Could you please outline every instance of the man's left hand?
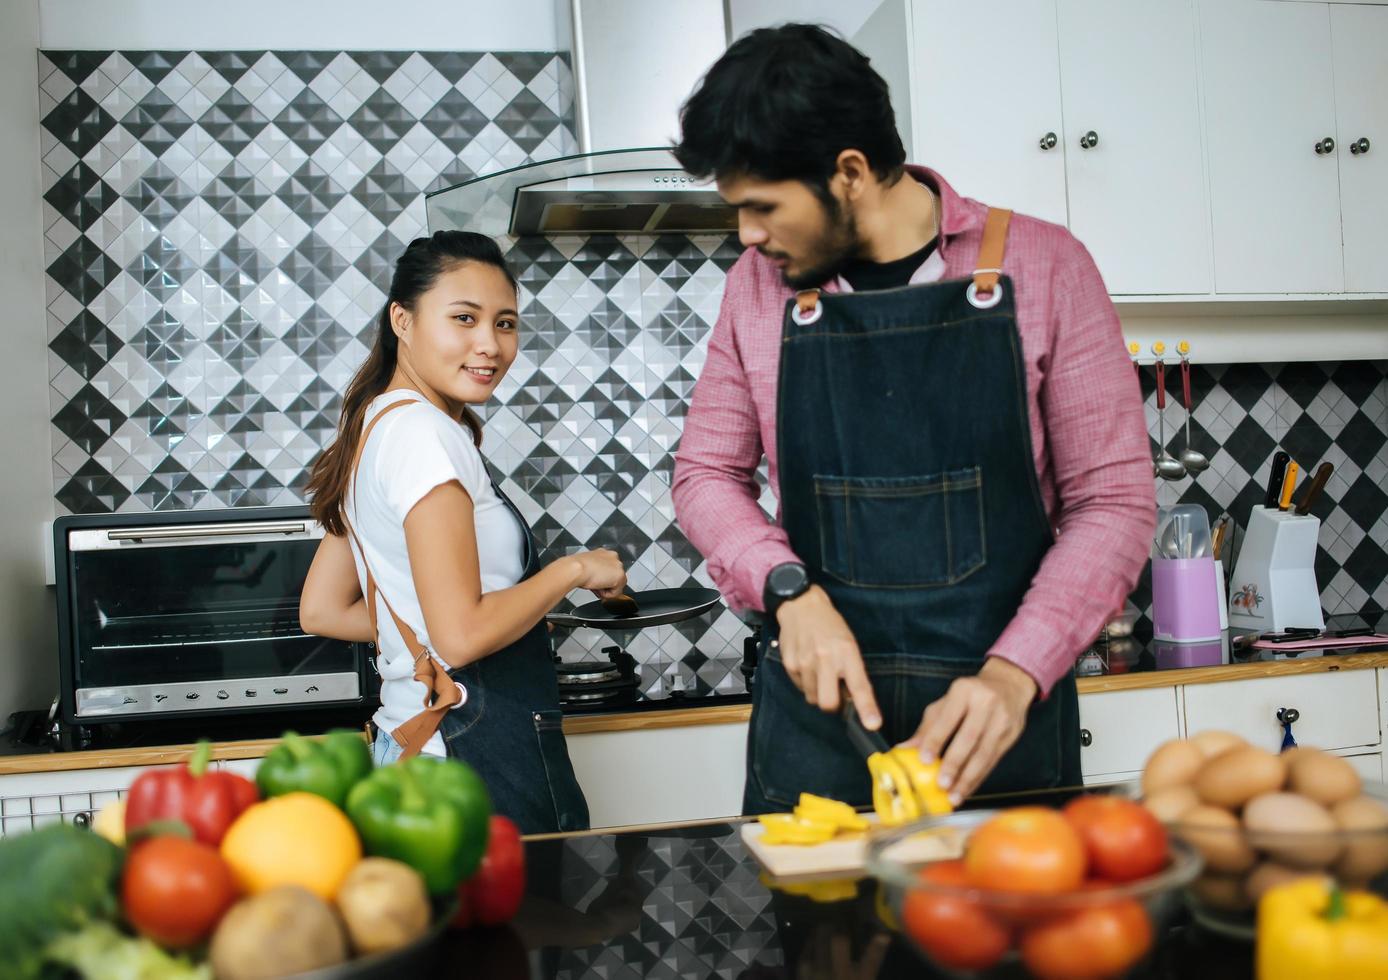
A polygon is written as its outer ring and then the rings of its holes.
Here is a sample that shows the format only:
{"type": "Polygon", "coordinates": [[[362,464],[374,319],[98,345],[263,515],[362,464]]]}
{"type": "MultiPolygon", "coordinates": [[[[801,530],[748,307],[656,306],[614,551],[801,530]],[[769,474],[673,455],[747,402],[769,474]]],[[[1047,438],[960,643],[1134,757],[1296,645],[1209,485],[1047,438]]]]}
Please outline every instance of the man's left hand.
{"type": "Polygon", "coordinates": [[[1013,746],[1025,728],[1028,710],[1038,691],[1036,682],[1021,668],[999,657],[988,657],[977,675],[958,678],[952,683],[944,696],[927,707],[918,731],[902,744],[918,749],[927,762],[940,758],[939,784],[957,805],[973,793],[993,769],[1004,753],[1013,746]]]}

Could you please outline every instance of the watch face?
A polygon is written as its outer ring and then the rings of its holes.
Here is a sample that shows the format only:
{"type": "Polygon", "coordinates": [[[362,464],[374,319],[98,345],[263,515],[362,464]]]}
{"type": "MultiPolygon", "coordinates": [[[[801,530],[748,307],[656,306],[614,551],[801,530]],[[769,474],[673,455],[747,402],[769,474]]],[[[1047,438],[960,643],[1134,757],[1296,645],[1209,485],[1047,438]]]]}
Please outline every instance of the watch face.
{"type": "Polygon", "coordinates": [[[795,565],[784,565],[773,570],[770,580],[770,591],[774,594],[780,596],[793,596],[803,589],[807,576],[803,566],[795,565]]]}

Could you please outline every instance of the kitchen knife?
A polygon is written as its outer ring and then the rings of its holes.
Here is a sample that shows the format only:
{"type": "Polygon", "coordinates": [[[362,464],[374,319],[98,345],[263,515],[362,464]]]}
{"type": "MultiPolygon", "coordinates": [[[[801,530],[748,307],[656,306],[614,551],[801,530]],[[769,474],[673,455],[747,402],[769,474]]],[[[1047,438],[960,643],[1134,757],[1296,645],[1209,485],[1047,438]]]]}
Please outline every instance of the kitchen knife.
{"type": "Polygon", "coordinates": [[[1276,508],[1279,503],[1286,467],[1290,460],[1289,453],[1279,450],[1275,454],[1272,460],[1271,469],[1265,500],[1265,507],[1269,509],[1276,508]]]}
{"type": "Polygon", "coordinates": [[[1305,515],[1309,513],[1311,508],[1318,498],[1333,470],[1333,465],[1329,461],[1321,463],[1295,510],[1296,515],[1305,515]]]}
{"type": "Polygon", "coordinates": [[[1283,485],[1281,489],[1278,507],[1279,511],[1286,511],[1290,508],[1291,500],[1295,487],[1299,468],[1297,463],[1293,460],[1287,464],[1283,485]]]}

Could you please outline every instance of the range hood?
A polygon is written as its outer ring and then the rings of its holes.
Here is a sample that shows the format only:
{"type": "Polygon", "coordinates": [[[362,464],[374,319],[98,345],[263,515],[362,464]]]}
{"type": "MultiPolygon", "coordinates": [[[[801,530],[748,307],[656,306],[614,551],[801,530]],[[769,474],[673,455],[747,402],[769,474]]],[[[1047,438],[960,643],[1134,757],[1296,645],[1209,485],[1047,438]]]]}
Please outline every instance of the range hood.
{"type": "Polygon", "coordinates": [[[575,127],[579,153],[479,177],[426,195],[426,209],[429,231],[462,228],[496,237],[604,233],[725,233],[737,228],[736,212],[721,200],[711,182],[699,182],[683,171],[668,148],[678,129],[678,108],[727,45],[728,29],[724,0],[686,0],[653,8],[647,0],[556,0],[559,33],[570,54],[574,72],[575,127]]]}

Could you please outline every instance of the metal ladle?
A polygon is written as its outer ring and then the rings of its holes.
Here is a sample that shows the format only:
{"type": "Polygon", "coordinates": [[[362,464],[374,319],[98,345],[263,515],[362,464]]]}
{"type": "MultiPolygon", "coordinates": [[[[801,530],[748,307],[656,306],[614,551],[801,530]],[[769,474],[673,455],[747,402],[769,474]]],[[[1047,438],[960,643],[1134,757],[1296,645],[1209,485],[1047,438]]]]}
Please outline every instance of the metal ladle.
{"type": "Polygon", "coordinates": [[[1186,357],[1182,355],[1180,363],[1186,415],[1185,424],[1185,447],[1178,460],[1192,476],[1208,469],[1210,462],[1204,455],[1193,448],[1191,444],[1191,432],[1192,396],[1190,363],[1186,357]]]}
{"type": "Polygon", "coordinates": [[[1186,476],[1186,469],[1181,461],[1171,456],[1166,448],[1165,440],[1164,411],[1166,402],[1165,393],[1165,373],[1163,360],[1159,357],[1155,360],[1157,385],[1156,386],[1159,423],[1159,453],[1155,461],[1156,475],[1164,480],[1173,481],[1179,480],[1186,476]]]}

